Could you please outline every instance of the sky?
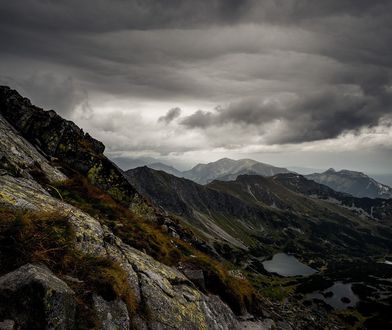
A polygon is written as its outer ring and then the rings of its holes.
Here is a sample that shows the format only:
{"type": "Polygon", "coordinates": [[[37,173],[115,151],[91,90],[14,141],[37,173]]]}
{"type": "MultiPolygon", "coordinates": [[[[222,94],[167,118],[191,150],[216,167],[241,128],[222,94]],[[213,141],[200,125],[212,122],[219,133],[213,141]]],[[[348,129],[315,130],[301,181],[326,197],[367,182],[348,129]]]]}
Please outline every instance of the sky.
{"type": "Polygon", "coordinates": [[[325,169],[330,167],[358,170],[368,173],[392,173],[392,1],[386,0],[159,0],[25,0],[0,2],[0,83],[16,89],[38,106],[55,110],[64,117],[73,121],[106,145],[105,154],[125,168],[137,158],[159,160],[182,169],[223,158],[251,158],[278,166],[295,166],[325,169]]]}

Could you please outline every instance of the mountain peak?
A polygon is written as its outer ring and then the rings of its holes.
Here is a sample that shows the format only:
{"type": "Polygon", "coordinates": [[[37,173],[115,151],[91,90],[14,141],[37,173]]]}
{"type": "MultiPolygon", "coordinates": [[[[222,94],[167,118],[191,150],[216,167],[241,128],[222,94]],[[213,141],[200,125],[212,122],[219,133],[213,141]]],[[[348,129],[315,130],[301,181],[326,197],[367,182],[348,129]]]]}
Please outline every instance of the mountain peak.
{"type": "Polygon", "coordinates": [[[330,169],[322,173],[316,173],[308,175],[306,177],[317,182],[318,183],[323,184],[337,191],[347,193],[357,197],[382,198],[387,199],[392,198],[392,188],[378,182],[372,178],[361,172],[343,169],[344,170],[336,171],[334,169],[330,169]]]}
{"type": "Polygon", "coordinates": [[[290,171],[285,168],[280,168],[250,159],[245,159],[235,160],[228,158],[222,158],[217,161],[206,164],[199,164],[190,170],[183,173],[185,177],[201,184],[206,184],[215,180],[229,181],[234,180],[240,175],[245,174],[268,176],[272,176],[279,173],[287,173],[290,171]]]}

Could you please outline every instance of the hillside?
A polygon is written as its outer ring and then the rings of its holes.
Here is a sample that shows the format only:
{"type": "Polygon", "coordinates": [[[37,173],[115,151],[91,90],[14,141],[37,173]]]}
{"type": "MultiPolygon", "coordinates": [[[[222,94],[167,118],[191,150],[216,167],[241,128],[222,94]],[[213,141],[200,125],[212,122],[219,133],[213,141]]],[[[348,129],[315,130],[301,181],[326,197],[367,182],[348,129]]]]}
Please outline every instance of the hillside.
{"type": "Polygon", "coordinates": [[[64,329],[173,329],[235,329],[241,327],[236,315],[256,308],[257,300],[248,281],[230,276],[226,265],[195,249],[196,241],[191,233],[147,203],[125,179],[121,171],[103,155],[104,146],[70,122],[64,120],[53,111],[45,111],[34,106],[15,91],[1,86],[0,91],[0,263],[0,295],[7,298],[0,301],[0,324],[23,329],[59,328],[64,329]],[[163,222],[177,233],[162,230],[163,222]],[[197,280],[191,275],[193,271],[201,272],[197,280]]]}
{"type": "Polygon", "coordinates": [[[306,177],[317,182],[328,186],[334,190],[350,194],[356,197],[383,198],[388,199],[392,198],[392,188],[384,184],[380,183],[366,175],[364,173],[346,170],[336,171],[334,169],[330,169],[322,173],[316,173],[308,175],[306,177]]]}
{"type": "MultiPolygon", "coordinates": [[[[363,209],[354,210],[338,203],[326,200],[326,198],[335,198],[342,195],[325,186],[321,186],[300,176],[309,186],[313,197],[303,191],[296,191],[280,183],[278,178],[293,175],[283,174],[271,178],[259,176],[240,176],[234,181],[214,181],[206,186],[199,185],[189,180],[175,177],[163,172],[145,167],[127,171],[126,175],[132,185],[144,196],[157,206],[177,216],[195,228],[199,228],[202,234],[208,233],[207,239],[220,242],[225,242],[235,247],[252,249],[260,253],[267,253],[277,248],[292,252],[296,252],[303,257],[324,259],[325,252],[335,250],[334,258],[340,255],[353,256],[367,255],[372,251],[377,254],[390,249],[388,238],[392,233],[390,229],[373,220],[363,209]],[[320,198],[314,198],[314,186],[324,190],[331,195],[320,195],[320,198]],[[362,241],[373,241],[372,245],[365,248],[362,241]]],[[[381,219],[390,223],[392,217],[390,213],[381,219]]]]}

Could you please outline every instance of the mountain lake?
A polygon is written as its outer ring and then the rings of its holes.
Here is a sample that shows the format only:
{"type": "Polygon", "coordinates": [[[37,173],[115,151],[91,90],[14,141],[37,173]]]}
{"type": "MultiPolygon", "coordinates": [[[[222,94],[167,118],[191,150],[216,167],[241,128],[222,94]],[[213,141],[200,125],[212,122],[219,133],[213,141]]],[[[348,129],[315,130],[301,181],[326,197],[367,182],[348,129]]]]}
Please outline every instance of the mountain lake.
{"type": "Polygon", "coordinates": [[[265,270],[271,273],[276,273],[282,276],[308,276],[313,274],[317,272],[316,270],[300,262],[296,257],[282,253],[276,253],[271,260],[267,260],[262,263],[265,270]]]}
{"type": "Polygon", "coordinates": [[[332,286],[321,292],[314,292],[306,296],[307,299],[318,299],[322,300],[327,304],[336,309],[342,309],[355,306],[359,302],[359,298],[352,290],[352,283],[345,283],[338,281],[333,284],[332,286]]]}

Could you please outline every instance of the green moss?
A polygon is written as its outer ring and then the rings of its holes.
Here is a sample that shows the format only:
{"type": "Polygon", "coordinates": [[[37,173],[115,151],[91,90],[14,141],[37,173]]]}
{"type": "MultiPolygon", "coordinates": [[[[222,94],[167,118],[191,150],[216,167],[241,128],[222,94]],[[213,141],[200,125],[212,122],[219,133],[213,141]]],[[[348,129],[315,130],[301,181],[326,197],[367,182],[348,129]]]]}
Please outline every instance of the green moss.
{"type": "Polygon", "coordinates": [[[88,179],[94,184],[95,183],[96,183],[99,178],[99,174],[102,170],[102,166],[99,164],[98,166],[97,164],[90,168],[87,174],[88,179]]]}

